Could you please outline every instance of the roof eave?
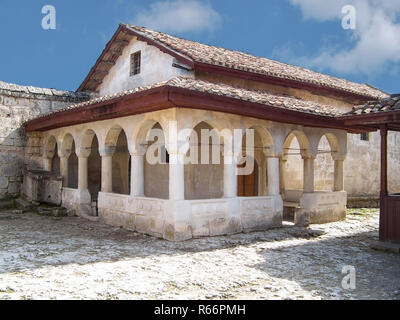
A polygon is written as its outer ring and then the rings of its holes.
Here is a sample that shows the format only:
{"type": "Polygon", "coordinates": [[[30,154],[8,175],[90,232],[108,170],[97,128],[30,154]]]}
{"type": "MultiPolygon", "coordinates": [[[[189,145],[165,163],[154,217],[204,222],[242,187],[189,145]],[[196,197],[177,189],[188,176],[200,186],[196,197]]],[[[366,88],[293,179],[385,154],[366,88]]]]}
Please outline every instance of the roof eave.
{"type": "Polygon", "coordinates": [[[50,114],[46,116],[29,121],[25,125],[26,132],[39,131],[47,131],[53,129],[86,123],[157,111],[174,107],[205,110],[234,114],[284,123],[294,124],[312,127],[329,128],[345,130],[353,132],[373,131],[367,128],[359,126],[346,126],[342,120],[332,116],[318,115],[313,113],[301,112],[280,107],[235,99],[230,97],[214,95],[213,94],[165,85],[163,86],[97,103],[50,114]]]}

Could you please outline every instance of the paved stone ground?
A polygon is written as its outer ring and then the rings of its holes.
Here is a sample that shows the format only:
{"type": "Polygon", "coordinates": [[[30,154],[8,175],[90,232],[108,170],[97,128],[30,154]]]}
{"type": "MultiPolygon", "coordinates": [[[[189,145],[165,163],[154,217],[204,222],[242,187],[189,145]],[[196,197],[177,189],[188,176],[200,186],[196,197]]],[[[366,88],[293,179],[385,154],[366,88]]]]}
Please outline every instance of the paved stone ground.
{"type": "Polygon", "coordinates": [[[56,218],[39,216],[32,213],[20,215],[7,211],[0,212],[0,299],[209,299],[400,299],[400,255],[377,251],[370,248],[370,244],[377,239],[378,214],[376,210],[357,210],[348,215],[347,221],[322,225],[315,225],[308,229],[287,225],[283,228],[260,232],[220,237],[198,239],[180,243],[174,243],[76,218],[56,218]],[[356,267],[356,290],[345,290],[341,288],[342,268],[345,264],[356,267]]]}

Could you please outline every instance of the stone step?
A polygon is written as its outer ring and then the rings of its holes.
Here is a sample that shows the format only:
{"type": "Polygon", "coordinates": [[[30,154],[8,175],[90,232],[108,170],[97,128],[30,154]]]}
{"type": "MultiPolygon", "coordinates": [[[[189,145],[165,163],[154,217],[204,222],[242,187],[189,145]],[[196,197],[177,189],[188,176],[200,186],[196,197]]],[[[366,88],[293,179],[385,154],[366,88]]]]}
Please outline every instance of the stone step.
{"type": "Polygon", "coordinates": [[[58,207],[60,208],[56,208],[52,209],[52,215],[56,217],[64,217],[68,216],[67,211],[68,211],[67,209],[63,207],[58,207]]]}
{"type": "Polygon", "coordinates": [[[38,211],[39,215],[49,216],[60,217],[64,217],[68,216],[68,211],[66,208],[62,207],[56,207],[52,208],[48,207],[38,207],[38,211]]]}
{"type": "Polygon", "coordinates": [[[33,210],[34,206],[30,202],[20,198],[15,200],[15,207],[18,209],[23,211],[24,212],[28,212],[33,210]]]}

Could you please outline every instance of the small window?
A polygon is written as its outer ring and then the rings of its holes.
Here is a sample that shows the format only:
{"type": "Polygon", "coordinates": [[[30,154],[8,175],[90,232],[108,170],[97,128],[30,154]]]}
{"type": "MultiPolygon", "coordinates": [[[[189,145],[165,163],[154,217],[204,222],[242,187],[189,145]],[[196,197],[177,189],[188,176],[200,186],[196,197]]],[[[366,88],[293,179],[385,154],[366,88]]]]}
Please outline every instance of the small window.
{"type": "Polygon", "coordinates": [[[361,141],[368,141],[370,140],[369,133],[361,133],[360,137],[361,141]]]}
{"type": "Polygon", "coordinates": [[[132,54],[131,55],[131,64],[130,75],[133,76],[139,74],[141,70],[141,51],[139,51],[132,54]]]}

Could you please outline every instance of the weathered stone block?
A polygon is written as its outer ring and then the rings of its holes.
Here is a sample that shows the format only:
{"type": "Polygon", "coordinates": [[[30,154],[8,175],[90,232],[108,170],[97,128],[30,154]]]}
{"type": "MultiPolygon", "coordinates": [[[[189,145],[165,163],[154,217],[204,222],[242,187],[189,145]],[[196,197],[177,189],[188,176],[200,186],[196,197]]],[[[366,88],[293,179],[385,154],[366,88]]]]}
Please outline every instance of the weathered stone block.
{"type": "Polygon", "coordinates": [[[8,178],[4,177],[0,177],[0,189],[7,189],[9,184],[9,182],[8,178]]]}

